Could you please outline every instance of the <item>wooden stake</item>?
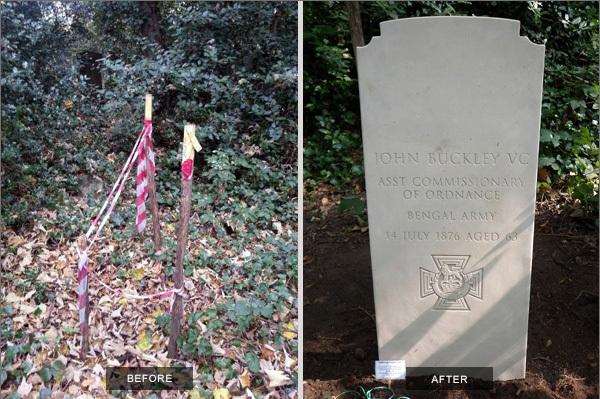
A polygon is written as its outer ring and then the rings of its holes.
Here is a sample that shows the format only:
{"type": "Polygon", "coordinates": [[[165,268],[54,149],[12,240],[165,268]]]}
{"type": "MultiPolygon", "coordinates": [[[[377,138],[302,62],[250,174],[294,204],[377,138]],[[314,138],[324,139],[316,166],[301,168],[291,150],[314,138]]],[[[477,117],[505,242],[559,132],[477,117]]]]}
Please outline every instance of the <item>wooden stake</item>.
{"type": "MultiPolygon", "coordinates": [[[[148,173],[148,194],[150,205],[150,211],[152,215],[153,237],[155,251],[159,251],[161,248],[161,239],[159,217],[157,200],[156,195],[156,187],[154,177],[154,173],[148,173]]],[[[151,94],[146,94],[145,101],[145,119],[152,121],[152,100],[153,98],[151,94]]],[[[147,166],[147,170],[149,170],[149,161],[146,157],[147,166]]]]}
{"type": "MultiPolygon", "coordinates": [[[[199,151],[201,148],[196,139],[195,134],[195,125],[187,124],[184,129],[182,160],[182,192],[180,218],[177,234],[177,246],[174,272],[175,288],[179,290],[183,289],[183,262],[188,234],[188,228],[191,206],[191,194],[194,154],[194,150],[199,151]]],[[[183,306],[181,294],[176,293],[171,313],[171,326],[168,353],[168,358],[177,358],[178,354],[177,342],[180,332],[183,315],[183,306]]]]}
{"type": "MultiPolygon", "coordinates": [[[[79,356],[80,356],[80,360],[84,361],[87,355],[89,347],[89,316],[90,312],[89,295],[89,258],[88,260],[88,284],[86,285],[85,294],[86,301],[85,302],[85,327],[82,331],[81,340],[81,344],[79,356]]],[[[81,252],[84,252],[87,246],[86,237],[84,235],[77,240],[77,244],[81,252]]]]}
{"type": "Polygon", "coordinates": [[[152,120],[152,104],[153,96],[150,94],[146,94],[145,99],[145,120],[152,120]]]}

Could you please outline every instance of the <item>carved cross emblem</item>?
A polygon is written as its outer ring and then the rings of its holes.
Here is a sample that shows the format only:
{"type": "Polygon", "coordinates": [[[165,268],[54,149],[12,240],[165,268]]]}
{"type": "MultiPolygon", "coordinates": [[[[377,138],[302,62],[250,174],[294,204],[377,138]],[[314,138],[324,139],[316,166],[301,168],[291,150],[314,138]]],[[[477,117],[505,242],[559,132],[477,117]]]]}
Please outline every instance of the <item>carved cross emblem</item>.
{"type": "Polygon", "coordinates": [[[469,295],[482,300],[482,286],[483,268],[465,274],[464,270],[469,260],[470,255],[431,255],[438,271],[434,272],[420,267],[420,295],[422,299],[435,293],[439,298],[432,309],[439,310],[471,310],[465,298],[469,295]]]}

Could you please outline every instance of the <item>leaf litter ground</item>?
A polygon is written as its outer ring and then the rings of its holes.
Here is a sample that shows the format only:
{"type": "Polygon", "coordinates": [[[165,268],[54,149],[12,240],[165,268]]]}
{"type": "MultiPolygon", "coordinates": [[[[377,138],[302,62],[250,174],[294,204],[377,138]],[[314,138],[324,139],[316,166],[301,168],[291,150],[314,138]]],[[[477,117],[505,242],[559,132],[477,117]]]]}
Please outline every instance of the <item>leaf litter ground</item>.
{"type": "MultiPolygon", "coordinates": [[[[569,207],[569,198],[555,192],[541,195],[537,202],[527,354],[526,379],[495,383],[494,391],[468,392],[462,391],[434,392],[416,391],[406,392],[403,383],[395,383],[391,386],[397,396],[406,395],[412,398],[507,398],[585,399],[598,397],[598,231],[593,221],[574,217],[578,213],[569,207]]],[[[304,397],[308,399],[331,398],[345,391],[386,385],[374,379],[374,362],[377,358],[377,342],[369,246],[368,228],[363,213],[339,212],[349,200],[324,185],[309,193],[305,203],[304,264],[304,397]]],[[[364,198],[364,190],[359,187],[355,198],[364,198]]]]}
{"type": "MultiPolygon", "coordinates": [[[[9,229],[2,231],[3,252],[1,280],[1,338],[0,396],[29,397],[137,397],[212,397],[225,399],[231,397],[294,397],[297,377],[296,244],[296,227],[293,216],[272,214],[270,226],[234,228],[233,234],[224,233],[202,220],[203,211],[193,205],[186,261],[184,294],[185,318],[180,347],[180,361],[174,362],[167,358],[169,300],[138,299],[172,287],[172,266],[176,225],[178,220],[178,200],[168,209],[161,203],[161,228],[165,241],[163,253],[153,253],[149,227],[141,238],[133,233],[133,191],[127,186],[114,217],[89,255],[91,260],[90,299],[90,345],[92,352],[84,363],[78,360],[79,338],[76,303],[76,269],[77,259],[74,240],[61,237],[56,211],[41,210],[32,216],[33,226],[17,232],[9,229]],[[176,364],[194,367],[195,387],[191,392],[122,393],[105,391],[105,369],[110,366],[166,366],[176,364]]],[[[82,198],[72,198],[72,203],[58,211],[61,217],[75,219],[92,211],[82,198]]],[[[232,215],[221,208],[211,214],[222,225],[232,224],[232,215]]],[[[210,193],[211,186],[195,184],[194,190],[207,195],[222,196],[224,192],[210,193]]],[[[83,233],[88,223],[82,223],[78,226],[83,233]]],[[[224,202],[237,203],[233,198],[225,198],[224,202]]],[[[175,172],[171,179],[178,181],[175,172]]]]}

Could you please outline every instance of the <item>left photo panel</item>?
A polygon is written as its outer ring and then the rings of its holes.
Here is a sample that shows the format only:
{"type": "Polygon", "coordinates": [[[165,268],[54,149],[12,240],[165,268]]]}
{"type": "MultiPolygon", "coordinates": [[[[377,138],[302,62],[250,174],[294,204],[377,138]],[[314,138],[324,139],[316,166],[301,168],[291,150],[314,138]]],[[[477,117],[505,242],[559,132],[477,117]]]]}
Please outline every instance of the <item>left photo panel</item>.
{"type": "Polygon", "coordinates": [[[21,398],[103,397],[186,398],[296,398],[298,394],[298,177],[297,173],[298,9],[296,2],[90,2],[86,1],[26,2],[1,1],[1,129],[0,397],[21,398]]]}

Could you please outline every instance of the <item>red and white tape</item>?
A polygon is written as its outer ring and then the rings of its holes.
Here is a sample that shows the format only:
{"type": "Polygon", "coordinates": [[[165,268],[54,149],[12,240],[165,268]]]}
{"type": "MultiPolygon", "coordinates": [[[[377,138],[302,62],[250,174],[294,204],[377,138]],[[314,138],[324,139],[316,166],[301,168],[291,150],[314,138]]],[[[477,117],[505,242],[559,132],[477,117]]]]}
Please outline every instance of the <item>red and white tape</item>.
{"type": "Polygon", "coordinates": [[[144,128],[142,132],[142,144],[138,147],[136,182],[136,226],[138,233],[142,232],[146,225],[146,208],[145,203],[148,197],[148,187],[149,175],[155,172],[154,154],[152,146],[152,120],[144,120],[144,128]]]}
{"type": "Polygon", "coordinates": [[[91,245],[96,238],[111,214],[115,204],[124,186],[124,182],[127,178],[130,172],[133,160],[143,136],[143,130],[139,135],[129,156],[125,164],[101,208],[86,233],[86,239],[89,239],[93,232],[96,231],[94,238],[87,246],[91,245]],[[100,217],[104,215],[100,224],[99,225],[100,217]],[[107,210],[109,204],[112,206],[107,210]]]}
{"type": "Polygon", "coordinates": [[[186,159],[186,160],[182,162],[181,169],[182,176],[184,180],[189,180],[192,178],[194,161],[193,159],[186,159]]]}
{"type": "MultiPolygon", "coordinates": [[[[131,171],[135,158],[138,164],[136,180],[136,206],[137,210],[136,221],[136,227],[138,232],[142,231],[145,225],[145,201],[148,195],[147,181],[149,173],[155,173],[155,158],[152,143],[152,120],[144,120],[144,125],[119,175],[107,197],[86,233],[86,246],[83,250],[77,249],[79,257],[77,279],[78,279],[77,298],[80,329],[82,334],[89,329],[87,322],[86,313],[88,302],[87,290],[89,282],[89,263],[88,252],[100,235],[103,228],[109,219],[120,196],[131,171]],[[144,218],[139,219],[142,213],[144,218]]],[[[139,296],[131,299],[147,299],[154,298],[163,299],[171,297],[177,290],[171,289],[147,296],[139,296]]]]}

